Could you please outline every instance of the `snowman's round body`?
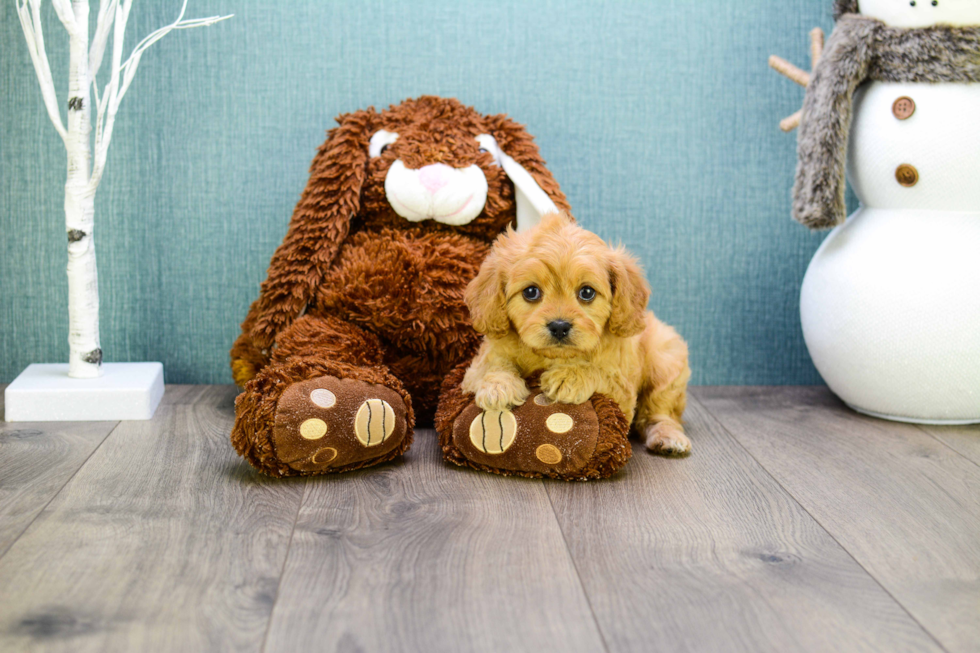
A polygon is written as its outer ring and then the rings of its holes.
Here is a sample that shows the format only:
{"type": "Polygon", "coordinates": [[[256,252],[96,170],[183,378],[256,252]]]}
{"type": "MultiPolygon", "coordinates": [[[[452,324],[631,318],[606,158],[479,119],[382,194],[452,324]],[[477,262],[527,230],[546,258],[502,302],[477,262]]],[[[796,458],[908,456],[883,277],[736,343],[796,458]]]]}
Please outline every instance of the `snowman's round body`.
{"type": "MultiPolygon", "coordinates": [[[[861,202],[861,208],[828,236],[810,263],[801,292],[801,315],[805,339],[813,361],[830,388],[854,409],[883,417],[925,423],[980,423],[980,84],[868,83],[856,92],[848,155],[848,178],[861,202]]],[[[973,0],[918,1],[858,0],[859,12],[897,28],[918,28],[939,24],[958,26],[980,25],[980,2],[973,0]]]]}
{"type": "Polygon", "coordinates": [[[862,207],[827,237],[810,264],[801,290],[801,314],[804,336],[813,361],[830,388],[850,406],[863,412],[894,419],[935,423],[980,423],[980,84],[868,83],[856,93],[848,156],[848,177],[862,207]]]}

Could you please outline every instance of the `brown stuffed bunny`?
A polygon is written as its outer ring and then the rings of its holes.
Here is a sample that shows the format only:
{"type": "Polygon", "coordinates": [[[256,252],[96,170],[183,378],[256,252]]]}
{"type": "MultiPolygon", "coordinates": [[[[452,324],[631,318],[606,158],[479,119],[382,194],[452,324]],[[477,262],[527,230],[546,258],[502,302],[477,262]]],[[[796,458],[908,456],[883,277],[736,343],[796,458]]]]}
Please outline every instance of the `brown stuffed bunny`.
{"type": "Polygon", "coordinates": [[[342,115],[312,163],[310,179],[295,210],[285,239],[274,255],[258,299],[253,303],[231,352],[233,377],[245,390],[237,399],[232,441],[236,449],[261,471],[277,477],[347,471],[390,460],[410,448],[416,418],[430,422],[444,377],[475,354],[480,337],[471,327],[463,297],[467,283],[474,278],[494,238],[512,223],[520,230],[533,226],[544,212],[570,208],[525,128],[503,115],[485,116],[451,98],[421,97],[379,112],[372,108],[342,115]]]}

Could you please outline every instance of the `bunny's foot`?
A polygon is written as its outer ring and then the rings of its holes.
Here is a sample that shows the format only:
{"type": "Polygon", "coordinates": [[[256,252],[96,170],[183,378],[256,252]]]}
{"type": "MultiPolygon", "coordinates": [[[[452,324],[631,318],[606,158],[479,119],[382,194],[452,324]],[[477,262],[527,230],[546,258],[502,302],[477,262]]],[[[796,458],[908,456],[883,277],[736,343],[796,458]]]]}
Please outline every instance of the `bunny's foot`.
{"type": "Polygon", "coordinates": [[[236,449],[261,471],[273,476],[307,475],[344,472],[381,463],[404,453],[412,442],[413,417],[410,400],[398,381],[382,368],[351,368],[344,370],[338,364],[332,374],[324,374],[304,380],[290,381],[287,370],[265,368],[253,381],[248,383],[236,402],[236,420],[231,439],[236,449]]]}
{"type": "Polygon", "coordinates": [[[459,386],[461,375],[453,373],[444,385],[436,422],[445,459],[456,464],[499,474],[532,477],[547,477],[566,480],[588,480],[608,477],[624,465],[632,453],[628,439],[629,427],[617,404],[602,395],[594,395],[583,404],[553,404],[538,388],[533,388],[527,401],[509,410],[481,410],[473,401],[473,396],[463,392],[459,386]]]}
{"type": "Polygon", "coordinates": [[[330,376],[323,376],[290,385],[280,398],[272,431],[273,441],[279,460],[295,470],[307,473],[322,473],[346,470],[379,462],[403,443],[408,429],[405,404],[399,394],[384,386],[330,376]]]}

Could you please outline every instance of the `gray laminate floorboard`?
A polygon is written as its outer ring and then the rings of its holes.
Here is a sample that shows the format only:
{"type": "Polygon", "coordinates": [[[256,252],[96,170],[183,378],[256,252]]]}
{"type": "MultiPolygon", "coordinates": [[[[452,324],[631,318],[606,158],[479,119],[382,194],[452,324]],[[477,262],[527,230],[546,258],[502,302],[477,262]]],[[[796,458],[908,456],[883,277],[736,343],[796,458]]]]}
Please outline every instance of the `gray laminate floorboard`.
{"type": "Polygon", "coordinates": [[[679,461],[652,457],[640,447],[625,470],[609,481],[577,484],[500,477],[445,465],[431,431],[421,431],[411,452],[400,462],[346,475],[276,480],[257,474],[233,452],[229,440],[235,390],[228,387],[170,386],[154,420],[113,424],[33,425],[42,435],[9,436],[10,425],[0,424],[0,535],[14,533],[0,562],[0,650],[133,651],[380,651],[935,650],[938,642],[953,652],[977,650],[980,628],[980,469],[972,455],[973,429],[938,429],[883,422],[850,413],[823,388],[695,388],[688,415],[695,455],[679,461]]]}
{"type": "Polygon", "coordinates": [[[0,650],[131,651],[258,651],[261,647],[303,489],[302,483],[270,480],[253,472],[231,449],[227,437],[232,423],[234,388],[170,388],[154,419],[146,422],[122,422],[0,561],[0,650]]]}
{"type": "Polygon", "coordinates": [[[0,559],[28,526],[85,462],[116,425],[118,422],[47,422],[43,423],[2,421],[3,400],[5,384],[0,384],[0,559]]]}
{"type": "Polygon", "coordinates": [[[610,651],[941,651],[933,640],[694,399],[685,415],[694,453],[686,459],[667,459],[650,455],[640,443],[634,443],[634,457],[617,478],[587,486],[550,483],[548,489],[564,533],[610,651]]]}
{"type": "Polygon", "coordinates": [[[298,520],[268,638],[267,651],[602,651],[603,645],[541,481],[503,477],[451,467],[441,461],[434,431],[421,431],[404,462],[343,476],[312,479],[298,520]]]}
{"type": "Polygon", "coordinates": [[[848,411],[826,388],[698,388],[693,392],[725,427],[913,617],[950,651],[977,651],[980,640],[980,467],[916,426],[878,420],[848,411]]]}
{"type": "Polygon", "coordinates": [[[920,425],[919,428],[939,440],[976,464],[980,465],[980,424],[960,426],[940,426],[920,425]]]}

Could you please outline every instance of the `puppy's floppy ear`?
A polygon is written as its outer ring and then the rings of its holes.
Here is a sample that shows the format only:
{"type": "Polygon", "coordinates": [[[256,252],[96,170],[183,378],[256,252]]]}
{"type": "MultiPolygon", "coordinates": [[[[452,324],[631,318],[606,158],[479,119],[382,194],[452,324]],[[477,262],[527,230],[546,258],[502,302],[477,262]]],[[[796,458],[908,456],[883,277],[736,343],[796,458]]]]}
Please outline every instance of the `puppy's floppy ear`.
{"type": "Polygon", "coordinates": [[[504,285],[503,264],[498,254],[492,251],[483,263],[477,276],[467,286],[464,298],[469,310],[472,324],[475,330],[490,337],[501,338],[510,331],[510,324],[506,309],[506,299],[504,285]]]}
{"type": "Polygon", "coordinates": [[[378,115],[373,108],[339,116],[337,127],[331,130],[311,164],[309,181],[294,211],[287,234],[272,258],[266,279],[262,284],[259,298],[253,303],[243,327],[250,325],[249,335],[254,345],[260,348],[269,348],[278,334],[294,320],[312,299],[324,272],[331,264],[341,244],[349,232],[351,220],[360,211],[361,191],[367,170],[369,140],[378,115]]]}
{"type": "Polygon", "coordinates": [[[649,287],[642,271],[632,256],[621,248],[611,251],[608,266],[613,294],[611,305],[612,311],[607,324],[609,331],[617,337],[627,338],[642,332],[645,326],[645,315],[650,293],[649,287]]]}
{"type": "Polygon", "coordinates": [[[489,134],[496,143],[496,153],[481,140],[481,144],[493,153],[515,186],[515,200],[517,204],[517,231],[522,232],[536,226],[543,214],[553,211],[570,212],[570,207],[556,180],[546,166],[532,137],[523,126],[503,114],[486,117],[489,134]]]}

